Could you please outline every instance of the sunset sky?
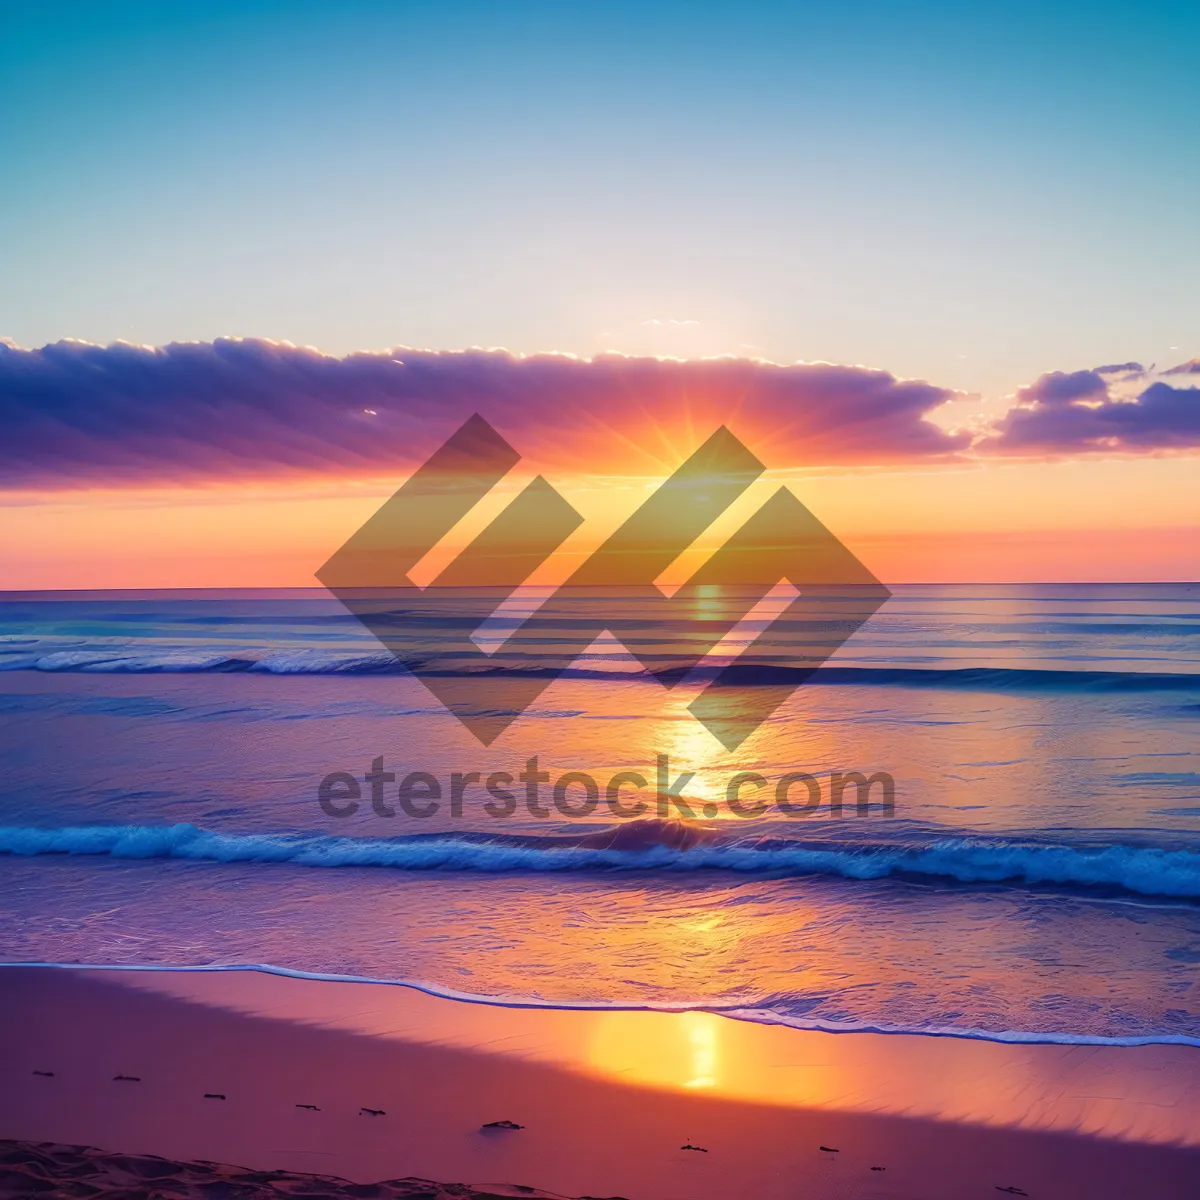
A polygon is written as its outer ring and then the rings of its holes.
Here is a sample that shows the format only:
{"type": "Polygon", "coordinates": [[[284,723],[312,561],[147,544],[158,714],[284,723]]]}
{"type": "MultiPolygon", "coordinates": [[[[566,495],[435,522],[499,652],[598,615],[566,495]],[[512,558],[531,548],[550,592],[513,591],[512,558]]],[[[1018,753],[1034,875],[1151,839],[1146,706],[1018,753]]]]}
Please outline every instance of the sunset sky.
{"type": "Polygon", "coordinates": [[[315,586],[313,572],[468,414],[480,411],[523,455],[494,508],[540,471],[587,519],[562,556],[583,553],[723,422],[767,464],[768,474],[726,517],[731,530],[782,480],[885,582],[1200,579],[1199,75],[1194,61],[1200,14],[1193,4],[727,4],[209,3],[6,4],[0,50],[0,432],[0,588],[315,586]]]}

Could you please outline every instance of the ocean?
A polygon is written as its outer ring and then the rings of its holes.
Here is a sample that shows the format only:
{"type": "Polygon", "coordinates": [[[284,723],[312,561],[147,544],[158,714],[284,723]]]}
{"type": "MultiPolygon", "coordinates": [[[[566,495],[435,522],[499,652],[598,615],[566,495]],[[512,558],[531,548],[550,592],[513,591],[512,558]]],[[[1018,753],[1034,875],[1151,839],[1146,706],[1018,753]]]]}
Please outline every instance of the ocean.
{"type": "MultiPolygon", "coordinates": [[[[188,968],[251,964],[305,975],[404,982],[433,992],[507,1004],[712,1011],[803,1028],[927,1033],[1012,1041],[1200,1043],[1200,584],[905,586],[736,751],[728,752],[686,709],[695,692],[668,690],[611,645],[597,645],[486,748],[324,591],[305,591],[0,593],[0,961],[188,968]],[[755,801],[791,775],[790,808],[741,817],[728,808],[726,786],[737,773],[751,773],[738,795],[755,801]],[[619,794],[647,805],[641,815],[616,817],[605,803],[606,782],[622,771],[647,781],[619,794]],[[837,809],[830,780],[836,774],[880,777],[861,808],[853,782],[837,809]],[[656,796],[660,770],[694,813],[680,836],[679,805],[656,796]],[[573,771],[594,779],[599,800],[589,813],[587,781],[568,780],[554,806],[554,781],[573,771]],[[520,775],[545,775],[532,811],[520,775]],[[397,781],[420,775],[405,811],[397,781]]],[[[437,642],[436,620],[415,611],[406,617],[416,655],[437,642]]],[[[480,711],[493,701],[485,675],[478,678],[480,711]]]]}

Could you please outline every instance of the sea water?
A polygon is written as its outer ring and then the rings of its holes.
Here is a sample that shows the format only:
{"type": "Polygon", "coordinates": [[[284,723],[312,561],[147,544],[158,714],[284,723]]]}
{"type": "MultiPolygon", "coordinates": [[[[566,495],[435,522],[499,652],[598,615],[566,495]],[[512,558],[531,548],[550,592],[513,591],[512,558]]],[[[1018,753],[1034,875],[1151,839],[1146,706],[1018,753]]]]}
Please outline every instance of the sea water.
{"type": "MultiPolygon", "coordinates": [[[[717,1010],[811,1029],[915,1031],[1022,1041],[1200,1041],[1200,585],[993,586],[906,586],[733,753],[687,712],[695,691],[665,688],[611,642],[596,645],[486,748],[395,658],[323,591],[5,594],[0,600],[0,961],[175,966],[258,964],[302,973],[411,982],[435,991],[517,1003],[717,1010]],[[770,796],[782,776],[812,776],[821,802],[741,817],[726,802],[730,778],[752,772],[745,797],[770,796]],[[568,816],[553,804],[553,784],[565,772],[588,773],[602,798],[593,811],[568,816]],[[602,800],[607,780],[623,771],[645,778],[643,814],[617,818],[602,800]],[[878,784],[861,812],[853,784],[837,810],[829,780],[853,772],[892,780],[890,804],[878,784]],[[416,817],[397,803],[402,780],[418,775],[436,780],[437,810],[416,817]],[[660,812],[656,778],[664,763],[685,800],[660,812]],[[547,778],[532,809],[520,778],[532,758],[547,778]],[[485,782],[506,774],[512,805],[496,803],[485,782]],[[323,779],[355,777],[358,802],[343,781],[320,791],[323,779]],[[381,774],[377,802],[365,778],[381,774]]],[[[423,666],[436,656],[437,624],[418,611],[402,615],[423,666]]],[[[568,813],[588,808],[579,781],[562,794],[568,813]]],[[[481,675],[479,706],[493,702],[481,675]]]]}

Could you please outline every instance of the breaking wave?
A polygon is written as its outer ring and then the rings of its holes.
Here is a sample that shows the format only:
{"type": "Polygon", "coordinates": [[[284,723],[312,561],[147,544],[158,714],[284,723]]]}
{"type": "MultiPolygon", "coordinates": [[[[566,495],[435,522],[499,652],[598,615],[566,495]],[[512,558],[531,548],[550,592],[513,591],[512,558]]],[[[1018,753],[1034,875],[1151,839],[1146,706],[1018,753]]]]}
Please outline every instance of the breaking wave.
{"type": "Polygon", "coordinates": [[[890,877],[964,884],[988,883],[1106,890],[1141,896],[1180,899],[1200,899],[1200,852],[1115,844],[1084,846],[978,838],[915,843],[813,843],[781,837],[733,840],[707,828],[681,838],[678,822],[638,821],[614,832],[598,826],[578,835],[429,834],[387,839],[215,832],[184,823],[165,826],[83,826],[56,828],[0,826],[0,851],[17,855],[65,854],[102,855],[124,859],[174,858],[229,863],[286,863],[310,867],[376,867],[415,871],[537,872],[590,870],[729,871],[776,877],[826,875],[866,881],[890,877]]]}
{"type": "MultiPolygon", "coordinates": [[[[468,663],[449,658],[414,658],[405,662],[386,652],[340,654],[308,649],[261,653],[200,650],[153,653],[123,649],[72,649],[46,653],[11,651],[0,656],[0,671],[26,670],[120,674],[252,672],[273,675],[399,675],[412,671],[440,675],[549,675],[626,681],[651,678],[648,672],[617,668],[600,658],[555,662],[550,656],[536,661],[468,663]]],[[[1188,671],[1169,672],[1053,669],[1049,668],[823,666],[815,669],[734,664],[726,680],[746,686],[799,682],[824,685],[922,688],[1015,693],[1057,693],[1200,692],[1200,674],[1188,671]]]]}

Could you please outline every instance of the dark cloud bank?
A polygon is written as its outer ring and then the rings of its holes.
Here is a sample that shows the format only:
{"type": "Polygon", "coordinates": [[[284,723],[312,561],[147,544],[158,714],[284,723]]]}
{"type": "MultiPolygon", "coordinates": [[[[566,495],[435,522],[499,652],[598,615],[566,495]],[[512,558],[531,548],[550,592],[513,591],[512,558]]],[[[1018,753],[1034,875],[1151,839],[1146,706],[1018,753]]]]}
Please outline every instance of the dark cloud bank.
{"type": "MultiPolygon", "coordinates": [[[[427,455],[462,419],[479,410],[522,452],[540,451],[567,467],[642,470],[661,457],[671,430],[691,429],[698,438],[727,420],[775,466],[954,460],[972,448],[969,435],[947,433],[925,418],[956,393],[921,381],[899,380],[885,371],[824,364],[779,365],[736,359],[677,361],[607,355],[588,361],[553,354],[519,358],[502,351],[431,352],[404,349],[335,358],[284,343],[224,339],[156,348],[62,342],[28,351],[0,341],[0,487],[7,489],[174,483],[295,476],[394,475],[427,455]]],[[[1116,380],[1138,379],[1141,367],[1131,363],[1092,371],[1048,374],[1019,394],[1019,403],[973,451],[1013,454],[1075,453],[1098,449],[1140,451],[1200,446],[1200,390],[1152,382],[1132,404],[1109,394],[1116,380]]]]}

